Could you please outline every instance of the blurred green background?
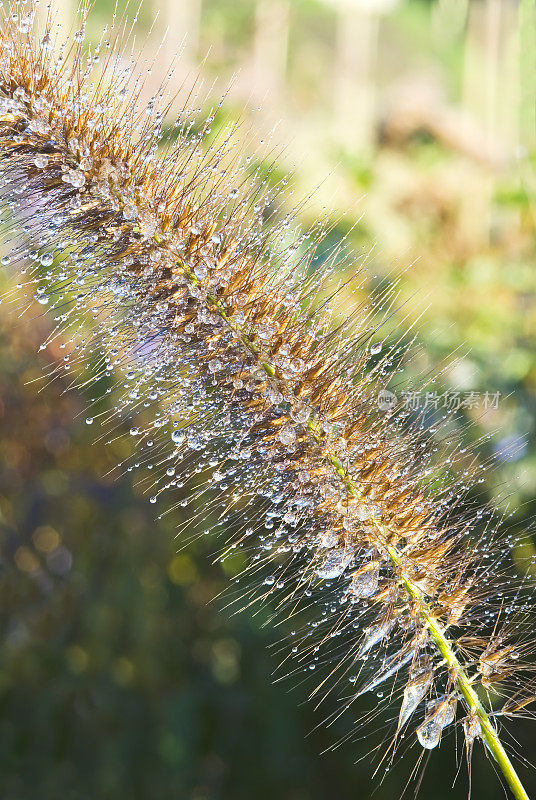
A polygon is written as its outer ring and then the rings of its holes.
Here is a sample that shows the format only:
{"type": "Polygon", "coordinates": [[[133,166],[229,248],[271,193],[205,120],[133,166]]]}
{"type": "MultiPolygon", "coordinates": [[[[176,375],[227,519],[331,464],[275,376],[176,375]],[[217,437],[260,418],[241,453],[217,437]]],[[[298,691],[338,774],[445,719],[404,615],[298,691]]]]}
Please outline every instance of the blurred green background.
{"type": "MultiPolygon", "coordinates": [[[[167,62],[183,46],[174,81],[200,72],[211,98],[230,87],[221,116],[245,118],[256,141],[270,135],[280,153],[277,179],[289,173],[289,205],[316,189],[299,221],[307,226],[319,213],[331,217],[330,247],[347,238],[358,262],[366,254],[372,294],[378,282],[400,279],[401,325],[415,324],[421,348],[412,370],[425,373],[457,350],[441,379],[441,390],[478,393],[479,405],[460,411],[460,421],[472,419],[467,439],[491,436],[482,453],[498,455],[498,466],[488,473],[482,492],[511,510],[521,552],[534,547],[528,526],[536,510],[536,272],[534,267],[536,206],[535,144],[536,28],[534,2],[507,0],[366,0],[169,0],[144,6],[137,25],[144,38],[156,11],[160,14],[146,46],[155,52],[167,27],[170,31],[151,77],[157,85],[167,74],[167,62]],[[500,393],[499,405],[482,414],[484,392],[500,393]]],[[[329,729],[318,723],[334,709],[314,710],[298,680],[272,684],[281,632],[264,623],[269,613],[229,615],[218,595],[232,580],[233,564],[211,564],[215,541],[210,536],[179,550],[174,532],[183,521],[180,508],[162,519],[131,478],[108,475],[129,449],[129,436],[108,447],[85,422],[88,397],[67,389],[67,379],[43,380],[44,371],[62,362],[61,340],[44,355],[37,352],[52,323],[45,316],[16,319],[0,304],[0,620],[0,794],[2,800],[124,798],[194,800],[399,798],[413,754],[380,782],[371,774],[380,757],[358,736],[323,754],[352,729],[348,716],[329,729]]],[[[422,786],[422,797],[466,797],[465,767],[452,790],[457,765],[452,737],[431,757],[422,786]]],[[[473,798],[491,800],[505,796],[478,747],[473,760],[473,798]]],[[[96,0],[90,18],[89,35],[96,40],[111,11],[105,0],[96,0]]],[[[536,739],[533,726],[520,720],[514,730],[523,752],[531,757],[536,739]]],[[[62,0],[60,13],[68,23],[73,8],[62,0]]],[[[536,795],[536,778],[527,774],[528,788],[536,795]]]]}

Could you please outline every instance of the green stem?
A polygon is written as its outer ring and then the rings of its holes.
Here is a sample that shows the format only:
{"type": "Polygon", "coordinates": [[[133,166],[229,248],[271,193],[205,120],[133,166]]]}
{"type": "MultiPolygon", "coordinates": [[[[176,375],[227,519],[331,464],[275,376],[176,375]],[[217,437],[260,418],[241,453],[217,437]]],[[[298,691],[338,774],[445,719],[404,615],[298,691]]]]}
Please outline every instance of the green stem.
{"type": "MultiPolygon", "coordinates": [[[[471,712],[477,716],[481,729],[481,734],[502,773],[516,800],[530,800],[500,740],[498,733],[472,685],[467,673],[457,657],[451,641],[447,638],[444,628],[434,616],[426,599],[421,591],[404,572],[402,555],[392,545],[386,544],[384,549],[393,567],[398,573],[400,584],[404,586],[409,596],[418,603],[420,614],[426,628],[449,669],[454,683],[465,699],[471,712]]],[[[331,465],[344,483],[349,494],[354,497],[362,495],[357,484],[353,481],[336,455],[325,448],[322,426],[312,416],[307,423],[307,430],[316,443],[323,449],[322,455],[331,465]]],[[[263,357],[256,343],[235,324],[226,312],[225,305],[209,294],[206,301],[238,336],[245,347],[258,358],[261,367],[270,378],[276,376],[276,367],[263,357]]],[[[185,265],[181,264],[189,280],[197,286],[200,282],[185,265]]],[[[388,541],[387,533],[379,521],[371,520],[379,531],[383,540],[388,541]]]]}
{"type": "Polygon", "coordinates": [[[519,777],[502,744],[498,734],[470,681],[465,670],[459,661],[453,649],[452,644],[447,638],[443,627],[432,614],[426,601],[421,592],[404,574],[401,569],[401,559],[395,548],[387,545],[387,551],[392,564],[400,570],[400,579],[410,596],[419,603],[420,613],[430,635],[451,671],[455,684],[464,697],[470,709],[478,718],[481,728],[482,736],[503,774],[516,800],[529,800],[528,795],[521,782],[519,777]]]}

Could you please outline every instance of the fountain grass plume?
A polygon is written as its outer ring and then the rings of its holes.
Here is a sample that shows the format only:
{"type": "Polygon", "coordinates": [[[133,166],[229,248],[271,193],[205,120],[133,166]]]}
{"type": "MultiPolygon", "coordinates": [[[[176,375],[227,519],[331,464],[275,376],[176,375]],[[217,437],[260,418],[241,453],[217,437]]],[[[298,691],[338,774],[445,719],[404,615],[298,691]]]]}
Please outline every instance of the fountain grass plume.
{"type": "Polygon", "coordinates": [[[39,27],[35,5],[20,2],[3,11],[0,33],[0,192],[5,256],[24,274],[27,300],[48,306],[59,334],[72,344],[65,358],[99,392],[100,381],[116,373],[125,389],[115,408],[121,420],[127,418],[152,484],[152,498],[188,487],[185,504],[197,509],[187,524],[226,529],[226,551],[244,555],[242,602],[259,598],[289,617],[304,620],[305,631],[292,642],[299,668],[325,675],[312,693],[319,698],[328,690],[341,693],[341,710],[358,705],[363,694],[388,686],[386,705],[395,708],[390,751],[411,739],[425,751],[434,749],[451,730],[461,729],[468,759],[480,739],[516,798],[528,797],[501,740],[501,721],[526,711],[534,695],[530,587],[514,570],[506,541],[491,509],[474,504],[474,471],[454,445],[448,447],[449,421],[414,419],[402,404],[379,408],[374,399],[396,382],[405,339],[382,350],[377,335],[394,302],[385,292],[369,305],[359,287],[367,275],[358,269],[353,283],[358,299],[352,312],[340,322],[334,309],[344,284],[325,294],[330,278],[314,268],[323,225],[292,238],[289,218],[278,213],[277,192],[261,171],[238,159],[233,128],[218,137],[210,133],[219,105],[202,119],[190,113],[191,95],[172,123],[168,123],[175,99],[166,84],[151,94],[145,75],[127,59],[128,37],[114,16],[96,47],[86,44],[84,12],[78,30],[62,44],[51,14],[39,27]]]}

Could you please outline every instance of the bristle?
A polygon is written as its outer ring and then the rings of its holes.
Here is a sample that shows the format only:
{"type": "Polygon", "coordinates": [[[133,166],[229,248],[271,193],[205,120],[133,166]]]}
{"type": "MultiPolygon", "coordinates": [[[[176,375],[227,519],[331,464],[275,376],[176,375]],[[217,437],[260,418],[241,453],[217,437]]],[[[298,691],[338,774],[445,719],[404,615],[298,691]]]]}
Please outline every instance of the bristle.
{"type": "MultiPolygon", "coordinates": [[[[508,692],[515,679],[533,668],[524,638],[530,613],[522,585],[514,576],[491,509],[466,512],[467,475],[456,476],[456,453],[421,430],[406,407],[379,409],[374,399],[396,378],[401,349],[384,353],[375,338],[378,310],[359,307],[345,323],[332,322],[328,278],[322,288],[307,272],[319,242],[314,230],[291,242],[288,219],[266,226],[275,195],[235,160],[231,131],[218,141],[208,140],[213,115],[189,137],[187,110],[176,119],[177,142],[158,155],[167,97],[162,89],[142,109],[135,82],[130,95],[111,58],[104,68],[86,54],[79,34],[65,48],[69,55],[59,60],[22,5],[3,17],[0,48],[0,185],[4,244],[14,265],[25,271],[27,298],[48,306],[60,333],[73,344],[65,365],[90,383],[115,373],[125,390],[116,407],[118,420],[127,419],[150,474],[152,501],[187,481],[193,505],[206,509],[191,525],[224,527],[231,532],[229,551],[243,551],[250,588],[241,591],[241,602],[270,597],[283,613],[294,616],[297,608],[318,607],[319,613],[293,648],[311,671],[326,661],[336,692],[348,671],[357,671],[346,706],[386,683],[390,703],[402,695],[394,726],[395,739],[416,718],[413,735],[424,749],[435,749],[446,731],[462,726],[468,754],[477,738],[485,740],[516,797],[526,797],[477,688],[508,692]]],[[[525,707],[525,699],[517,696],[508,713],[525,707]]]]}

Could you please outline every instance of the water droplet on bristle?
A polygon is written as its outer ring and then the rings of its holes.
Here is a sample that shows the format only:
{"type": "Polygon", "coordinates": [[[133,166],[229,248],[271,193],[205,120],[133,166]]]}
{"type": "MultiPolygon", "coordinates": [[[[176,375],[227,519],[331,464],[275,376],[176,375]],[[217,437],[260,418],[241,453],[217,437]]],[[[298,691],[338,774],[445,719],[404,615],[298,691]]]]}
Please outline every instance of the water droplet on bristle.
{"type": "Polygon", "coordinates": [[[399,716],[398,727],[401,729],[413,713],[426,694],[431,685],[433,673],[432,670],[428,670],[411,679],[405,687],[399,716]]]}
{"type": "Polygon", "coordinates": [[[332,550],[326,555],[322,564],[317,570],[318,577],[325,579],[332,579],[340,576],[345,570],[350,563],[353,557],[353,553],[351,551],[343,549],[335,549],[337,550],[332,550]]]}
{"type": "Polygon", "coordinates": [[[379,582],[379,562],[372,561],[353,573],[352,574],[349,590],[356,598],[366,598],[370,597],[377,591],[379,582]]]}
{"type": "Polygon", "coordinates": [[[286,426],[279,432],[278,437],[279,441],[283,444],[288,446],[293,444],[296,440],[296,433],[293,427],[289,426],[286,426]]]}

